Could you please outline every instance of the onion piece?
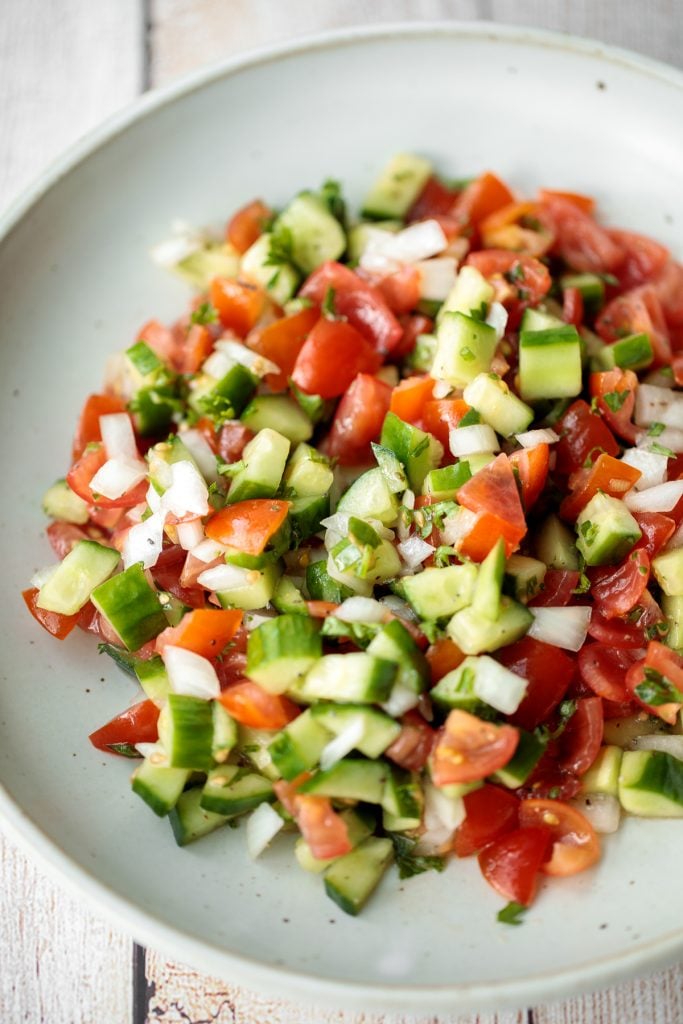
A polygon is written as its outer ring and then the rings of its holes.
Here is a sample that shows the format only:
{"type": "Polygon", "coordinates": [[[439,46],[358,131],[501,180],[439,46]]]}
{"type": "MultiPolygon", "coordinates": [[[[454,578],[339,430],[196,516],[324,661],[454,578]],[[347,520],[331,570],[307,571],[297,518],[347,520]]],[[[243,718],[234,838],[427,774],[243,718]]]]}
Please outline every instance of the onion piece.
{"type": "Polygon", "coordinates": [[[662,483],[641,491],[631,490],[623,499],[628,509],[632,512],[667,512],[672,510],[683,496],[683,480],[675,480],[662,483]]]}
{"type": "Polygon", "coordinates": [[[108,460],[119,456],[133,460],[139,460],[139,455],[131,418],[128,413],[113,413],[99,416],[99,424],[102,439],[108,460]]]}
{"type": "Polygon", "coordinates": [[[171,226],[172,237],[157,244],[150,251],[150,255],[153,262],[158,265],[167,268],[174,266],[203,247],[210,240],[207,232],[192,226],[181,220],[174,220],[171,226]]]}
{"type": "Polygon", "coordinates": [[[252,570],[224,563],[208,569],[197,576],[197,583],[204,588],[215,592],[243,587],[248,585],[258,574],[257,570],[252,570]]]}
{"type": "Polygon", "coordinates": [[[208,375],[216,380],[220,380],[228,374],[235,364],[235,360],[230,357],[227,353],[217,350],[213,350],[201,366],[202,373],[208,375]]]}
{"type": "Polygon", "coordinates": [[[398,718],[406,712],[417,706],[419,702],[419,695],[406,686],[400,683],[395,683],[389,696],[388,700],[380,705],[385,712],[394,718],[398,718]]]}
{"type": "Polygon", "coordinates": [[[618,799],[611,794],[603,793],[590,793],[576,797],[570,801],[570,805],[578,809],[586,818],[598,834],[610,834],[618,831],[621,815],[621,807],[618,799]]]}
{"type": "Polygon", "coordinates": [[[361,622],[370,623],[380,623],[386,621],[386,612],[380,602],[372,598],[360,596],[355,596],[346,599],[340,604],[335,613],[335,617],[347,623],[361,622]]]}
{"type": "Polygon", "coordinates": [[[397,264],[414,263],[425,260],[442,252],[448,246],[448,241],[438,221],[431,219],[415,223],[398,232],[391,232],[379,229],[368,232],[366,246],[360,258],[360,265],[364,270],[390,273],[397,269],[397,264]]]}
{"type": "Polygon", "coordinates": [[[437,855],[444,852],[444,847],[450,844],[453,834],[458,826],[465,818],[465,806],[462,798],[449,796],[428,781],[424,786],[425,802],[423,816],[424,831],[421,835],[415,847],[415,853],[423,855],[437,855]]]}
{"type": "Polygon", "coordinates": [[[362,738],[364,733],[364,724],[362,718],[358,716],[326,745],[321,752],[319,760],[320,768],[324,771],[332,767],[354,749],[362,738]]]}
{"type": "Polygon", "coordinates": [[[132,526],[125,535],[122,552],[124,567],[128,568],[138,562],[142,562],[143,568],[148,569],[155,565],[162,551],[164,531],[164,516],[159,512],[155,512],[145,520],[132,526]]]}
{"type": "Polygon", "coordinates": [[[135,750],[144,758],[154,765],[162,766],[168,763],[168,757],[161,743],[159,741],[155,742],[142,742],[134,744],[135,750]]]}
{"type": "Polygon", "coordinates": [[[504,714],[515,714],[524,697],[528,686],[527,679],[511,671],[487,655],[482,655],[474,659],[476,666],[473,688],[474,695],[487,704],[504,714]]]}
{"type": "Polygon", "coordinates": [[[253,611],[245,612],[244,617],[244,627],[249,632],[257,628],[266,622],[276,617],[278,613],[274,610],[269,611],[253,611]]]}
{"type": "Polygon", "coordinates": [[[497,302],[492,302],[485,320],[486,324],[494,328],[498,342],[504,337],[508,319],[508,312],[502,304],[497,302]]]}
{"type": "Polygon", "coordinates": [[[208,563],[213,561],[217,558],[223,556],[227,549],[226,546],[210,538],[206,538],[191,549],[191,554],[200,561],[208,563]]]}
{"type": "Polygon", "coordinates": [[[200,430],[193,427],[178,434],[180,439],[196,463],[202,475],[208,483],[212,483],[217,481],[219,477],[216,456],[208,442],[200,430]]]}
{"type": "Polygon", "coordinates": [[[179,545],[186,551],[192,550],[198,546],[204,538],[204,528],[200,517],[189,521],[177,524],[176,530],[179,545]]]}
{"type": "Polygon", "coordinates": [[[551,444],[557,443],[560,439],[559,435],[555,431],[550,428],[543,428],[523,432],[518,434],[514,435],[517,442],[525,448],[532,448],[542,443],[551,444]]]}
{"type": "Polygon", "coordinates": [[[246,824],[246,842],[249,855],[252,859],[256,859],[267,847],[275,836],[279,833],[285,824],[284,820],[269,803],[265,802],[257,807],[248,818],[246,824]]]}
{"type": "Polygon", "coordinates": [[[397,595],[391,594],[379,598],[380,604],[387,608],[394,615],[398,618],[411,623],[419,622],[419,618],[409,604],[397,595]]]}
{"type": "Polygon", "coordinates": [[[655,453],[639,447],[624,450],[621,461],[640,471],[641,475],[633,486],[636,491],[645,490],[665,482],[668,464],[667,456],[655,453]]]}
{"type": "Polygon", "coordinates": [[[656,422],[662,423],[666,426],[683,429],[683,395],[669,389],[641,383],[636,390],[634,417],[636,424],[644,427],[656,422]]]}
{"type": "Polygon", "coordinates": [[[403,561],[411,568],[415,568],[420,565],[435,552],[435,547],[425,541],[417,535],[413,535],[397,545],[397,549],[403,561]]]}
{"type": "Polygon", "coordinates": [[[454,390],[452,385],[447,381],[443,380],[436,380],[433,389],[433,398],[436,400],[444,399],[454,390]]]}
{"type": "Polygon", "coordinates": [[[208,492],[207,484],[193,463],[188,460],[182,460],[170,465],[172,482],[162,496],[161,506],[164,510],[171,513],[179,518],[189,514],[202,517],[209,513],[208,492]]]}
{"type": "Polygon", "coordinates": [[[104,463],[91,479],[90,486],[93,494],[99,494],[109,499],[117,499],[138,485],[147,476],[147,465],[137,458],[133,459],[126,456],[115,456],[104,463]]]}
{"type": "Polygon", "coordinates": [[[653,446],[658,445],[662,448],[666,448],[675,453],[683,453],[683,430],[672,427],[665,427],[661,432],[655,436],[646,431],[642,431],[636,440],[638,448],[647,451],[656,453],[657,449],[653,446]]]}
{"type": "Polygon", "coordinates": [[[31,587],[40,590],[56,572],[61,563],[56,563],[37,570],[31,577],[29,582],[31,587]]]}
{"type": "Polygon", "coordinates": [[[447,297],[455,283],[457,263],[453,257],[448,256],[418,261],[413,264],[420,275],[420,297],[427,300],[443,302],[447,297]]]}
{"type": "Polygon", "coordinates": [[[667,753],[676,758],[683,761],[683,735],[674,735],[662,733],[661,734],[641,735],[633,738],[629,745],[631,749],[638,750],[646,750],[667,753]]]}
{"type": "Polygon", "coordinates": [[[172,645],[165,645],[162,656],[168,675],[171,689],[174,693],[204,699],[217,699],[220,695],[220,684],[213,664],[207,659],[189,650],[172,645]]]}
{"type": "Polygon", "coordinates": [[[441,537],[445,545],[455,546],[472,531],[477,520],[477,514],[470,510],[460,506],[447,515],[440,530],[441,537]]]}
{"type": "Polygon", "coordinates": [[[281,369],[277,364],[232,338],[219,338],[215,345],[215,350],[227,356],[233,364],[238,363],[248,369],[256,375],[262,377],[271,373],[280,373],[281,369]]]}
{"type": "Polygon", "coordinates": [[[457,457],[466,457],[467,455],[500,451],[500,446],[496,434],[492,427],[487,424],[473,424],[468,426],[451,428],[449,432],[449,447],[452,454],[457,457]]]}
{"type": "Polygon", "coordinates": [[[576,652],[580,650],[585,640],[591,615],[591,607],[574,606],[570,607],[541,607],[533,609],[534,619],[527,635],[535,639],[553,646],[576,652]]]}

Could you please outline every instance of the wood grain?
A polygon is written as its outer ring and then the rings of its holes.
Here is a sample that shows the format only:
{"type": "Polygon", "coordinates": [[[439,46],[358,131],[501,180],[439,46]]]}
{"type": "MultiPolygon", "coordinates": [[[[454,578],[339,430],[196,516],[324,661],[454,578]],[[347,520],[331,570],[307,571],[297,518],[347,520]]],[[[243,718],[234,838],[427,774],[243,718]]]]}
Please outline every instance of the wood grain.
{"type": "Polygon", "coordinates": [[[633,980],[620,986],[562,1003],[538,1008],[534,1011],[533,1018],[534,1024],[591,1024],[595,1022],[614,1024],[679,1024],[683,1019],[683,964],[668,971],[633,980]]]}

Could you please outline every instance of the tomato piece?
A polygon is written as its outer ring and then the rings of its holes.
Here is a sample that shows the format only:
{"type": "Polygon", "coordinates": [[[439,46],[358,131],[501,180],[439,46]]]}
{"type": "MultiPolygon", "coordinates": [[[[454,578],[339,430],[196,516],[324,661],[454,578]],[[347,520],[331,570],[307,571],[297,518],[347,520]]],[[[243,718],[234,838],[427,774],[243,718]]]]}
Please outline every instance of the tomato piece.
{"type": "Polygon", "coordinates": [[[543,828],[550,832],[552,847],[549,859],[542,864],[541,871],[545,874],[553,876],[568,876],[581,872],[596,863],[600,857],[600,843],[594,828],[582,813],[577,809],[557,800],[531,798],[522,801],[519,808],[520,825],[524,828],[543,828]]]}
{"type": "Polygon", "coordinates": [[[117,747],[131,748],[138,743],[155,743],[158,738],[158,730],[157,726],[160,710],[151,700],[144,700],[129,708],[89,735],[90,742],[96,749],[112,753],[118,753],[117,747]]]}
{"type": "Polygon", "coordinates": [[[155,650],[161,655],[168,645],[181,647],[209,659],[219,656],[241,626],[243,615],[241,611],[233,609],[195,609],[185,615],[176,627],[169,626],[156,637],[155,650]]]}
{"type": "Polygon", "coordinates": [[[296,821],[314,857],[321,859],[329,859],[348,853],[352,848],[345,821],[333,809],[329,798],[298,793],[298,788],[309,776],[305,773],[290,782],[280,780],[273,785],[278,798],[296,821]]]}
{"type": "Polygon", "coordinates": [[[145,342],[164,363],[174,366],[177,343],[175,332],[157,320],[149,320],[138,333],[136,340],[145,342]]]}
{"type": "Polygon", "coordinates": [[[487,249],[468,254],[465,264],[476,267],[485,278],[503,276],[510,285],[514,285],[513,293],[524,306],[538,303],[548,292],[552,284],[552,279],[546,266],[539,259],[502,249],[487,249]]]}
{"type": "Polygon", "coordinates": [[[546,193],[542,207],[553,226],[556,236],[552,251],[559,255],[573,270],[597,273],[614,272],[620,267],[624,259],[624,252],[605,229],[598,225],[591,216],[574,202],[560,195],[546,193]]]}
{"type": "Polygon", "coordinates": [[[606,342],[612,342],[628,334],[645,332],[651,340],[654,356],[653,367],[668,365],[671,359],[671,345],[663,309],[655,289],[650,286],[643,286],[615,298],[602,310],[595,322],[595,330],[606,342]]]}
{"type": "Polygon", "coordinates": [[[593,764],[601,746],[603,736],[604,718],[601,699],[596,697],[577,699],[575,712],[569,720],[559,740],[560,748],[559,766],[569,772],[579,775],[584,774],[593,764]]]}
{"type": "Polygon", "coordinates": [[[590,468],[580,469],[570,476],[569,483],[572,492],[560,504],[560,516],[572,523],[592,498],[600,491],[614,497],[621,498],[633,487],[642,474],[640,470],[602,452],[590,468]]]}
{"type": "Polygon", "coordinates": [[[523,253],[536,257],[543,255],[552,245],[554,238],[552,229],[544,223],[538,204],[532,201],[510,203],[487,216],[479,225],[479,230],[483,247],[505,249],[523,253]]]}
{"type": "Polygon", "coordinates": [[[366,373],[360,373],[354,379],[340,401],[329,433],[323,447],[329,456],[338,459],[342,465],[352,465],[362,463],[368,460],[371,454],[369,448],[370,442],[379,439],[383,422],[390,405],[392,390],[390,385],[366,373]]]}
{"type": "Polygon", "coordinates": [[[335,306],[338,316],[343,317],[381,354],[393,352],[401,342],[403,330],[399,322],[379,291],[363,280],[349,268],[334,262],[327,262],[317,269],[306,281],[299,294],[321,305],[329,288],[333,289],[335,306]]]}
{"type": "Polygon", "coordinates": [[[671,259],[664,267],[658,276],[650,282],[650,286],[660,301],[663,313],[669,328],[675,328],[683,325],[683,267],[671,259]]]}
{"type": "Polygon", "coordinates": [[[494,174],[490,172],[485,172],[475,180],[469,183],[458,196],[452,208],[452,213],[463,222],[476,226],[487,217],[499,209],[514,201],[514,196],[506,184],[494,174]]]}
{"type": "Polygon", "coordinates": [[[641,548],[633,551],[615,567],[612,566],[591,570],[590,574],[592,579],[591,594],[602,615],[607,619],[627,614],[637,605],[648,583],[650,574],[650,559],[646,551],[641,548]]]}
{"type": "Polygon", "coordinates": [[[598,408],[604,420],[614,433],[633,445],[643,431],[632,423],[632,419],[635,403],[635,394],[638,384],[638,379],[633,371],[616,369],[611,371],[590,374],[589,384],[591,396],[597,398],[598,408]],[[621,406],[615,410],[605,399],[605,395],[620,395],[621,406]]]}
{"type": "Polygon", "coordinates": [[[661,273],[670,260],[670,254],[667,248],[650,238],[633,232],[617,229],[609,229],[608,234],[624,252],[624,259],[619,269],[618,275],[621,288],[625,291],[643,284],[657,278],[661,273]]]}
{"type": "Polygon", "coordinates": [[[245,726],[272,731],[282,729],[300,714],[301,710],[294,702],[283,696],[269,693],[253,680],[243,679],[222,690],[219,700],[233,718],[239,723],[245,726]]]}
{"type": "Polygon", "coordinates": [[[179,342],[175,360],[175,367],[180,373],[191,374],[196,373],[214,348],[214,337],[206,326],[199,324],[191,324],[184,336],[179,342]]]}
{"type": "Polygon", "coordinates": [[[439,735],[432,757],[431,774],[435,785],[442,786],[454,783],[478,781],[505,766],[514,754],[519,740],[519,730],[507,724],[498,726],[482,720],[467,712],[457,709],[450,712],[439,735]]]}
{"type": "Polygon", "coordinates": [[[454,838],[454,851],[458,857],[465,857],[475,853],[502,836],[518,827],[518,810],[520,801],[514,793],[490,784],[486,784],[463,797],[466,817],[456,830],[454,838]]]}
{"type": "Polygon", "coordinates": [[[408,423],[415,424],[421,421],[425,406],[432,398],[434,379],[428,376],[414,376],[401,381],[392,391],[390,403],[390,411],[396,414],[399,418],[408,423]]]}
{"type": "Polygon", "coordinates": [[[440,215],[446,215],[450,213],[458,196],[458,192],[449,188],[435,176],[431,175],[417,198],[408,212],[407,221],[412,222],[431,218],[440,215]]]}
{"type": "Polygon", "coordinates": [[[547,479],[549,468],[549,444],[542,443],[530,448],[522,449],[511,454],[509,459],[513,469],[517,472],[522,491],[522,497],[524,508],[528,511],[539,498],[543,490],[547,479]]]}
{"type": "Polygon", "coordinates": [[[491,463],[485,466],[460,488],[457,493],[457,498],[460,505],[475,513],[482,513],[486,516],[485,528],[493,531],[489,536],[488,551],[501,535],[505,539],[507,558],[516,550],[526,533],[527,527],[511,463],[505,455],[501,454],[491,463]]]}
{"type": "Polygon", "coordinates": [[[61,561],[72,549],[75,543],[81,540],[86,540],[91,539],[88,534],[83,528],[73,524],[60,521],[54,521],[47,526],[46,535],[52,549],[61,561]]]}
{"type": "Polygon", "coordinates": [[[117,413],[125,412],[126,408],[124,401],[117,396],[104,394],[91,394],[86,400],[80,414],[72,446],[72,462],[76,462],[82,455],[87,445],[102,440],[99,421],[100,416],[117,413]]]}
{"type": "Polygon", "coordinates": [[[465,655],[450,637],[445,636],[437,640],[428,647],[425,656],[429,665],[432,685],[436,685],[440,679],[459,666],[464,659],[465,655]]]}
{"type": "Polygon", "coordinates": [[[665,514],[654,512],[639,512],[633,514],[639,526],[642,536],[636,547],[641,548],[652,558],[660,551],[672,536],[676,528],[675,520],[665,514]]]}
{"type": "Polygon", "coordinates": [[[609,701],[620,703],[630,699],[624,680],[627,672],[634,663],[634,657],[631,651],[610,646],[603,643],[590,643],[584,645],[578,655],[578,666],[581,677],[587,685],[597,696],[609,701]]]}
{"type": "Polygon", "coordinates": [[[258,199],[250,202],[238,210],[229,221],[226,228],[226,240],[241,254],[247,251],[263,233],[264,227],[272,216],[272,210],[262,201],[258,199]]]}
{"type": "Polygon", "coordinates": [[[462,399],[441,399],[435,400],[431,399],[425,402],[423,409],[423,423],[424,429],[435,436],[442,444],[446,450],[448,450],[450,430],[458,425],[460,421],[470,409],[469,405],[462,399]]]}
{"type": "Polygon", "coordinates": [[[217,277],[212,280],[209,289],[210,301],[217,311],[222,326],[233,331],[244,339],[263,313],[266,301],[266,294],[261,288],[253,284],[226,277],[217,277]]]}
{"type": "Polygon", "coordinates": [[[30,613],[43,628],[52,635],[61,640],[65,639],[78,623],[80,612],[73,615],[64,615],[59,613],[48,611],[37,606],[39,588],[29,588],[22,592],[22,596],[30,613]]]}
{"type": "Polygon", "coordinates": [[[251,555],[258,555],[262,553],[272,536],[280,529],[287,517],[291,502],[274,499],[250,499],[227,506],[214,514],[206,523],[206,535],[212,539],[251,555]]]}
{"type": "Polygon", "coordinates": [[[564,288],[563,297],[562,319],[568,324],[572,324],[578,328],[583,323],[584,315],[584,305],[583,296],[580,290],[574,287],[564,288]]]}
{"type": "Polygon", "coordinates": [[[419,270],[411,265],[405,265],[396,271],[378,279],[375,285],[385,300],[389,308],[396,314],[408,313],[417,307],[421,297],[421,278],[419,270]]]}
{"type": "Polygon", "coordinates": [[[528,604],[532,607],[549,607],[566,606],[571,600],[579,582],[580,575],[578,571],[548,569],[545,575],[541,590],[528,604]]]}
{"type": "Polygon", "coordinates": [[[478,860],[481,871],[487,882],[506,899],[528,907],[532,903],[537,891],[539,873],[548,853],[552,838],[551,832],[546,828],[518,828],[502,836],[484,848],[478,855],[478,860]]]}
{"type": "Polygon", "coordinates": [[[574,675],[574,663],[572,658],[562,650],[529,637],[525,637],[497,651],[496,659],[503,665],[528,681],[527,691],[516,712],[507,717],[511,724],[529,731],[547,721],[552,712],[563,699],[574,675]]]}
{"type": "Polygon", "coordinates": [[[556,455],[556,468],[558,473],[567,475],[583,468],[586,460],[596,453],[603,452],[616,457],[619,452],[618,443],[601,417],[592,411],[588,403],[580,399],[570,405],[560,420],[558,426],[560,440],[554,447],[556,455]]]}
{"type": "Polygon", "coordinates": [[[194,608],[203,608],[205,604],[205,593],[203,589],[197,586],[196,577],[203,571],[209,567],[209,563],[204,563],[197,559],[197,570],[193,579],[188,579],[185,574],[185,565],[193,556],[178,545],[173,545],[163,549],[156,563],[150,571],[155,584],[162,590],[171,594],[187,606],[194,608]]]}
{"type": "Polygon", "coordinates": [[[317,307],[310,307],[290,316],[283,317],[250,333],[245,342],[248,347],[280,367],[280,372],[267,374],[264,379],[268,386],[275,392],[287,389],[287,381],[293,370],[298,356],[309,333],[318,321],[320,315],[317,307]]]}
{"type": "Polygon", "coordinates": [[[672,684],[677,691],[683,692],[683,658],[673,650],[658,641],[649,641],[646,657],[643,662],[635,666],[629,672],[626,682],[627,688],[637,701],[648,709],[649,713],[659,717],[670,725],[675,724],[683,703],[674,701],[665,704],[653,705],[647,705],[635,692],[635,687],[645,680],[645,670],[649,670],[662,676],[664,680],[672,684]]]}
{"type": "Polygon", "coordinates": [[[226,690],[232,685],[245,679],[246,665],[246,654],[248,634],[245,628],[241,627],[237,632],[222,657],[215,665],[216,671],[222,691],[226,690]]]}
{"type": "Polygon", "coordinates": [[[546,189],[539,189],[538,197],[540,204],[557,197],[571,203],[584,212],[590,215],[594,212],[596,203],[594,198],[580,194],[566,191],[546,189]]]}
{"type": "Polygon", "coordinates": [[[437,735],[435,730],[429,725],[417,710],[412,709],[403,715],[401,719],[402,728],[400,733],[385,751],[387,757],[404,769],[412,771],[420,771],[425,765],[433,750],[437,735]]]}
{"type": "Polygon", "coordinates": [[[646,646],[642,627],[639,623],[632,623],[620,617],[612,618],[605,617],[598,608],[594,607],[588,629],[589,636],[600,643],[627,649],[637,649],[646,646]]]}
{"type": "Polygon", "coordinates": [[[145,500],[148,484],[145,479],[118,498],[110,499],[100,495],[95,496],[90,486],[91,481],[96,473],[104,464],[107,460],[106,452],[102,443],[95,443],[88,446],[80,457],[67,473],[66,480],[70,488],[80,497],[90,505],[95,505],[103,509],[131,508],[145,500]]]}
{"type": "Polygon", "coordinates": [[[420,335],[432,333],[434,326],[434,321],[430,318],[421,314],[403,315],[399,317],[399,322],[403,330],[403,337],[392,352],[392,359],[399,360],[410,354],[415,347],[417,339],[420,335]]]}
{"type": "Polygon", "coordinates": [[[329,320],[322,317],[311,331],[300,351],[291,375],[296,385],[307,394],[316,394],[326,398],[333,398],[344,394],[358,373],[375,374],[381,363],[380,356],[357,330],[349,323],[339,320],[329,320]]]}

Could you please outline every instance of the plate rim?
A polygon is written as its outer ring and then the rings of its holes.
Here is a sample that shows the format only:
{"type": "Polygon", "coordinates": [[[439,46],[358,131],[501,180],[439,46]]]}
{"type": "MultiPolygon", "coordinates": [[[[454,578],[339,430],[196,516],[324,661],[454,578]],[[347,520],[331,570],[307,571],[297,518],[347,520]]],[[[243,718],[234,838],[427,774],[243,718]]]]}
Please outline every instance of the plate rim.
{"type": "MultiPolygon", "coordinates": [[[[621,980],[632,970],[642,973],[673,963],[683,951],[683,927],[635,947],[629,952],[613,954],[561,971],[541,972],[499,982],[444,985],[401,985],[337,980],[262,962],[197,938],[145,911],[69,856],[11,796],[0,779],[0,822],[17,845],[39,862],[48,875],[77,896],[86,897],[90,906],[136,940],[226,979],[240,979],[236,983],[298,1002],[375,1011],[430,1012],[518,1008],[596,989],[621,980]]],[[[350,46],[370,40],[449,35],[519,45],[527,44],[593,57],[635,73],[655,78],[683,91],[683,70],[627,49],[570,34],[524,26],[485,21],[430,20],[359,25],[299,36],[292,40],[276,42],[213,62],[160,88],[145,93],[75,141],[25,188],[0,215],[0,247],[35,205],[70,172],[126,130],[156,111],[217,81],[246,69],[305,53],[350,46]]]]}

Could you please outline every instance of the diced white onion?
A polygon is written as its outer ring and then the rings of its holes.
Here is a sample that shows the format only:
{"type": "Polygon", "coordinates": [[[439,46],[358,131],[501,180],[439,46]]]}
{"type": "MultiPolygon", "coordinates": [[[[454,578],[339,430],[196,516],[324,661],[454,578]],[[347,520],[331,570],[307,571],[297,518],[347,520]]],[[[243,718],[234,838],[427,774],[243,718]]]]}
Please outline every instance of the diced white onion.
{"type": "Polygon", "coordinates": [[[397,718],[409,710],[417,706],[419,702],[419,695],[409,688],[399,683],[395,683],[388,700],[381,704],[382,709],[393,718],[397,718]]]}
{"type": "Polygon", "coordinates": [[[220,696],[220,684],[213,664],[207,659],[189,650],[171,645],[167,645],[163,651],[162,658],[168,674],[171,689],[174,693],[206,699],[214,699],[220,696]]]}
{"type": "Polygon", "coordinates": [[[543,428],[523,432],[515,435],[515,438],[522,447],[527,448],[532,448],[542,443],[549,444],[557,443],[560,439],[559,435],[555,431],[550,428],[543,428]]]}
{"type": "Polygon", "coordinates": [[[644,735],[635,737],[630,744],[631,749],[638,750],[646,750],[667,753],[680,760],[683,760],[683,735],[673,735],[661,733],[661,734],[644,735]]]}
{"type": "Polygon", "coordinates": [[[413,224],[402,230],[394,233],[382,230],[374,230],[368,233],[367,244],[360,258],[360,265],[364,270],[383,272],[392,272],[391,264],[413,263],[427,259],[440,253],[447,247],[448,241],[438,221],[431,219],[413,224]]]}
{"type": "Polygon", "coordinates": [[[247,632],[252,631],[277,616],[277,612],[274,610],[269,611],[262,611],[246,612],[244,618],[244,625],[247,632]]]}
{"type": "Polygon", "coordinates": [[[452,289],[455,282],[457,263],[453,257],[440,257],[432,259],[417,261],[414,265],[420,276],[420,295],[422,299],[441,302],[445,300],[452,289]]]}
{"type": "Polygon", "coordinates": [[[207,440],[199,430],[192,428],[179,434],[181,440],[195,461],[201,473],[207,482],[212,483],[218,480],[217,459],[207,440]]]}
{"type": "Polygon", "coordinates": [[[410,489],[406,489],[403,493],[401,500],[401,504],[403,504],[406,508],[413,509],[415,508],[416,497],[414,492],[410,489]]]}
{"type": "Polygon", "coordinates": [[[449,432],[449,447],[452,454],[459,458],[473,454],[493,452],[499,451],[500,446],[495,432],[492,427],[487,424],[473,424],[468,426],[451,428],[449,432]]]}
{"type": "Polygon", "coordinates": [[[171,473],[172,483],[164,493],[161,502],[162,508],[180,518],[185,515],[190,514],[201,517],[207,515],[209,511],[207,484],[193,463],[188,460],[182,460],[171,464],[171,473]]]}
{"type": "Polygon", "coordinates": [[[390,594],[380,598],[380,603],[388,609],[394,615],[399,618],[409,622],[418,622],[419,618],[408,603],[396,595],[390,594]]]}
{"type": "Polygon", "coordinates": [[[200,586],[212,591],[220,591],[240,588],[248,585],[255,571],[241,567],[227,564],[220,564],[199,574],[197,581],[200,586]]]}
{"type": "Polygon", "coordinates": [[[505,333],[508,319],[508,312],[502,304],[497,302],[492,302],[489,309],[485,322],[495,330],[498,341],[502,339],[505,333]]]}
{"type": "Polygon", "coordinates": [[[143,521],[132,526],[126,533],[122,551],[124,567],[128,568],[138,562],[142,562],[143,568],[148,569],[155,565],[160,555],[163,546],[164,524],[164,516],[158,512],[153,514],[143,521]]]}
{"type": "Polygon", "coordinates": [[[117,499],[141,482],[147,476],[147,465],[141,461],[124,456],[118,456],[108,459],[95,474],[90,483],[91,490],[109,499],[117,499]]]}
{"type": "Polygon", "coordinates": [[[444,399],[450,394],[454,387],[447,380],[436,380],[433,389],[433,398],[436,400],[444,399]]]}
{"type": "Polygon", "coordinates": [[[156,765],[163,765],[167,763],[168,757],[162,745],[158,742],[142,742],[134,744],[136,751],[144,758],[156,765]]]}
{"type": "Polygon", "coordinates": [[[355,596],[346,599],[340,604],[335,613],[336,617],[347,623],[361,622],[372,623],[382,623],[386,617],[386,612],[380,602],[374,599],[361,596],[355,596]]]}
{"type": "Polygon", "coordinates": [[[476,669],[473,690],[475,696],[497,710],[504,714],[515,714],[526,692],[528,683],[526,679],[508,669],[487,655],[481,655],[476,660],[476,669]]]}
{"type": "Polygon", "coordinates": [[[246,824],[246,839],[248,854],[254,860],[263,852],[285,824],[284,820],[269,803],[265,802],[257,807],[248,818],[246,824]]]}
{"type": "Polygon", "coordinates": [[[195,227],[177,218],[171,225],[172,237],[154,246],[150,251],[151,259],[158,265],[165,267],[171,267],[203,247],[209,239],[206,231],[195,227]]]}
{"type": "Polygon", "coordinates": [[[201,366],[202,373],[207,375],[218,381],[225,377],[235,364],[235,360],[230,357],[227,353],[214,349],[201,366]]]}
{"type": "Polygon", "coordinates": [[[667,481],[639,492],[632,490],[623,499],[630,512],[667,512],[672,510],[683,496],[683,480],[667,481]]]}
{"type": "Polygon", "coordinates": [[[364,732],[364,724],[362,718],[358,716],[323,748],[319,759],[320,767],[325,772],[354,749],[363,736],[364,732]]]}
{"type": "Polygon", "coordinates": [[[643,426],[647,426],[654,422],[662,423],[666,426],[683,429],[683,395],[672,390],[643,383],[636,390],[634,417],[636,424],[643,426]]]}
{"type": "Polygon", "coordinates": [[[642,431],[636,440],[638,448],[651,451],[654,445],[656,444],[663,448],[667,448],[675,453],[679,453],[683,452],[683,430],[672,427],[665,427],[661,432],[655,436],[651,435],[648,431],[642,431]]]}
{"type": "Polygon", "coordinates": [[[60,563],[56,563],[49,566],[43,567],[35,572],[30,579],[30,586],[39,590],[40,590],[54,574],[59,567],[60,563]]]}
{"type": "Polygon", "coordinates": [[[195,547],[191,549],[192,555],[200,561],[208,563],[213,561],[225,553],[226,547],[218,542],[210,538],[206,538],[195,547]]]}
{"type": "Polygon", "coordinates": [[[450,796],[440,790],[428,781],[424,786],[425,802],[423,816],[424,831],[421,835],[415,847],[415,853],[423,855],[432,855],[441,853],[446,845],[450,844],[454,832],[465,816],[465,808],[463,799],[450,796]]]}
{"type": "Polygon", "coordinates": [[[186,551],[192,550],[200,544],[204,538],[204,528],[201,519],[197,518],[190,521],[177,524],[176,530],[179,545],[186,551]]]}
{"type": "Polygon", "coordinates": [[[273,373],[280,373],[280,368],[277,364],[241,343],[228,338],[222,338],[217,341],[215,346],[216,350],[224,354],[234,363],[238,363],[247,368],[260,377],[273,373]]]}
{"type": "MultiPolygon", "coordinates": [[[[343,537],[348,535],[350,514],[346,513],[338,512],[321,520],[321,526],[327,529],[334,531],[343,537]]],[[[394,538],[394,532],[379,521],[371,518],[363,520],[374,529],[382,539],[391,540],[394,538]]]]}
{"type": "Polygon", "coordinates": [[[618,799],[614,795],[603,793],[590,793],[576,798],[569,803],[575,807],[586,817],[597,833],[602,834],[610,834],[618,831],[621,815],[621,807],[618,799]]]}
{"type": "Polygon", "coordinates": [[[435,552],[434,546],[428,543],[418,536],[414,535],[398,544],[398,551],[403,561],[411,568],[415,568],[422,563],[435,552]]]}
{"type": "Polygon", "coordinates": [[[458,542],[470,533],[473,529],[477,519],[477,514],[463,507],[458,507],[446,517],[440,531],[443,542],[448,545],[457,546],[458,542]]]}
{"type": "Polygon", "coordinates": [[[576,607],[541,607],[533,609],[534,620],[528,632],[529,636],[541,642],[575,652],[580,650],[585,640],[591,615],[591,607],[574,606],[576,607]]]}
{"type": "Polygon", "coordinates": [[[624,450],[622,461],[628,465],[640,471],[641,475],[634,485],[636,491],[645,490],[665,482],[667,473],[668,459],[665,455],[657,454],[639,447],[624,450]]]}
{"type": "Polygon", "coordinates": [[[139,460],[139,455],[132,423],[128,413],[115,413],[99,416],[99,423],[102,439],[108,460],[120,456],[133,460],[139,460]]]}

